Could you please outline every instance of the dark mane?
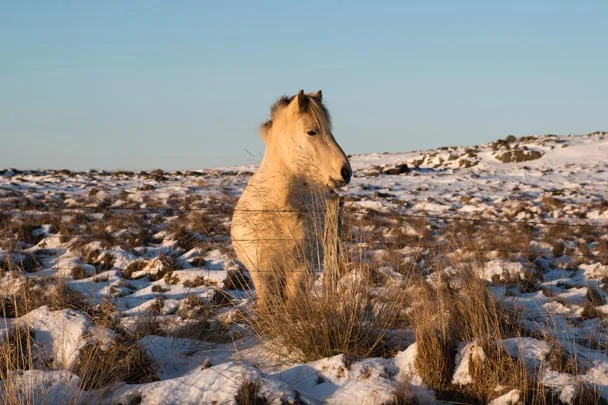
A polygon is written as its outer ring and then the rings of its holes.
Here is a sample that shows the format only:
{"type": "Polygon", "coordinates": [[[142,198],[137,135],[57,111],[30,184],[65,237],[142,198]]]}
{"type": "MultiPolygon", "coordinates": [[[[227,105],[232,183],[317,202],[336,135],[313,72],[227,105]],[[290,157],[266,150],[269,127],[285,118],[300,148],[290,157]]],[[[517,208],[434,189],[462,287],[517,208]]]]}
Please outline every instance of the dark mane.
{"type": "MultiPolygon", "coordinates": [[[[311,116],[316,124],[320,129],[324,129],[330,132],[331,130],[331,117],[329,112],[322,102],[321,99],[311,95],[305,94],[302,96],[304,97],[302,105],[302,113],[311,115],[311,116]]],[[[270,109],[271,114],[271,118],[262,124],[262,129],[268,129],[272,127],[272,122],[277,113],[278,112],[288,106],[296,96],[291,96],[283,95],[274,103],[272,105],[270,109]]]]}

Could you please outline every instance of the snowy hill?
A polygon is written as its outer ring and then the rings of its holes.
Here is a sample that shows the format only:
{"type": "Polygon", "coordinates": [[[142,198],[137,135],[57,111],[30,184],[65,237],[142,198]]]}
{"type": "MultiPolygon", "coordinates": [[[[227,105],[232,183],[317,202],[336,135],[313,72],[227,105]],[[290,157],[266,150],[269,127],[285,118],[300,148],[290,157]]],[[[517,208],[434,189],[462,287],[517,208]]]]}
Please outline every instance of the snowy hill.
{"type": "Polygon", "coordinates": [[[407,292],[399,324],[387,330],[384,357],[355,358],[342,354],[305,362],[275,351],[253,331],[247,319],[253,310],[255,291],[247,287],[247,274],[234,258],[228,235],[232,209],[255,167],[249,166],[178,172],[134,172],[2,169],[0,175],[0,300],[4,317],[0,347],[0,396],[8,403],[132,403],[153,404],[244,403],[245,393],[261,403],[325,403],[348,404],[419,403],[495,400],[494,404],[527,403],[533,389],[570,404],[608,399],[608,132],[578,136],[543,135],[500,140],[472,147],[449,147],[402,153],[372,153],[350,157],[355,174],[350,185],[338,191],[344,197],[344,250],[357,263],[343,279],[370,276],[370,308],[388,298],[395,287],[407,292]],[[483,336],[453,335],[453,352],[446,382],[432,381],[425,367],[421,334],[428,320],[440,322],[439,309],[425,319],[419,316],[425,291],[454,291],[449,302],[461,303],[466,275],[472,275],[514,325],[488,344],[483,336]],[[493,387],[481,387],[480,369],[489,377],[498,352],[507,376],[514,364],[525,369],[530,381],[492,380],[493,387]],[[14,360],[20,344],[28,347],[26,360],[14,360]]]}

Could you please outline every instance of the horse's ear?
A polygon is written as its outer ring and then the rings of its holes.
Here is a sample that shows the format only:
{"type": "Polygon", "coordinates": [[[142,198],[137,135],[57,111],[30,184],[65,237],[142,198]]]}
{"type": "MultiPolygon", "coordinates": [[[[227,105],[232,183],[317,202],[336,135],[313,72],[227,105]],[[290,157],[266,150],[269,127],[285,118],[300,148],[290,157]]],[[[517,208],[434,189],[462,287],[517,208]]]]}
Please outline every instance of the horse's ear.
{"type": "Polygon", "coordinates": [[[294,104],[297,108],[296,112],[302,112],[306,110],[307,104],[307,100],[303,90],[301,89],[297,94],[294,101],[294,104]]]}
{"type": "Polygon", "coordinates": [[[314,92],[313,97],[319,100],[320,101],[322,101],[322,90],[320,89],[315,93],[314,92]]]}

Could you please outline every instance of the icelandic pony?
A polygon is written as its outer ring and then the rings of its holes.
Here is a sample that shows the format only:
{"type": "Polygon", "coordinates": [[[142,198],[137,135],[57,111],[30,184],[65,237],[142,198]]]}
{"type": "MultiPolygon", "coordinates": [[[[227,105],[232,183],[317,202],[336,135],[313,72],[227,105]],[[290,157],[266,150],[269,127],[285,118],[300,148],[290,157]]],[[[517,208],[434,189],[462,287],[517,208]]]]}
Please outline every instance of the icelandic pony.
{"type": "Polygon", "coordinates": [[[321,91],[305,94],[301,89],[298,94],[290,97],[284,96],[272,105],[270,119],[260,126],[260,135],[265,144],[265,153],[260,166],[249,182],[235,208],[231,229],[231,238],[237,257],[248,269],[257,292],[258,305],[264,305],[276,297],[295,298],[298,293],[303,290],[313,271],[323,263],[322,239],[324,230],[325,204],[330,190],[346,185],[350,182],[352,171],[348,158],[333,136],[330,115],[323,103],[321,91]]]}

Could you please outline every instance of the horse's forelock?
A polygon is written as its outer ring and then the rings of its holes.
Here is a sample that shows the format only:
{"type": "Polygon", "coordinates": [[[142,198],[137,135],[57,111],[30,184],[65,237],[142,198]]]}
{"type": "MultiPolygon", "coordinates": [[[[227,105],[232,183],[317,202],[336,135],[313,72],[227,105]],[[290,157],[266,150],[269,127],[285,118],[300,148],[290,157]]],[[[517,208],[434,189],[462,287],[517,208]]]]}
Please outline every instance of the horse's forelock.
{"type": "MultiPolygon", "coordinates": [[[[309,114],[317,126],[321,129],[330,132],[332,126],[330,113],[324,105],[320,97],[305,94],[300,106],[302,114],[309,114]]],[[[284,95],[277,100],[271,107],[271,119],[262,124],[264,128],[268,129],[272,126],[272,122],[278,112],[279,111],[285,108],[293,101],[296,96],[288,96],[284,95]]]]}
{"type": "Polygon", "coordinates": [[[332,127],[331,116],[329,112],[322,102],[322,101],[314,97],[307,96],[308,101],[307,106],[303,113],[309,113],[318,128],[326,132],[331,132],[332,127]]]}

